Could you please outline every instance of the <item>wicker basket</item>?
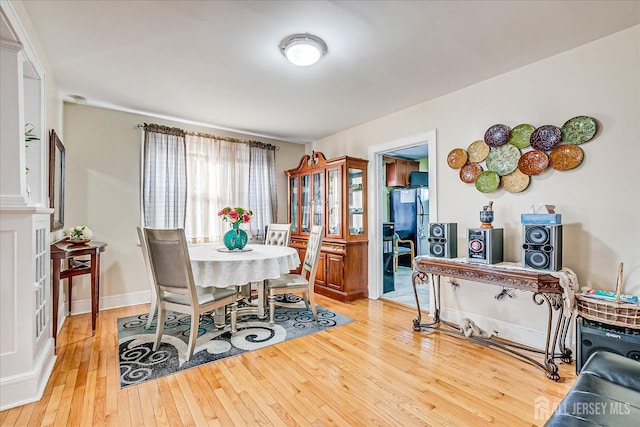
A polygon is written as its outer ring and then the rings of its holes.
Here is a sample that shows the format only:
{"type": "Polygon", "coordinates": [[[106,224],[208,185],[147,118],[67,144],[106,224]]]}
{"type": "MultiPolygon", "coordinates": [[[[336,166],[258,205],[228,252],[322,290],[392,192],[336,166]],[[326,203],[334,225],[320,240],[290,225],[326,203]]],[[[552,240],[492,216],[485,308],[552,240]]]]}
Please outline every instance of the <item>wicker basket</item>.
{"type": "Polygon", "coordinates": [[[579,315],[588,319],[627,328],[636,329],[640,329],[640,305],[620,304],[620,296],[622,292],[622,282],[623,264],[621,263],[619,267],[616,288],[616,298],[614,302],[598,300],[580,295],[576,295],[576,300],[577,310],[579,315]]]}

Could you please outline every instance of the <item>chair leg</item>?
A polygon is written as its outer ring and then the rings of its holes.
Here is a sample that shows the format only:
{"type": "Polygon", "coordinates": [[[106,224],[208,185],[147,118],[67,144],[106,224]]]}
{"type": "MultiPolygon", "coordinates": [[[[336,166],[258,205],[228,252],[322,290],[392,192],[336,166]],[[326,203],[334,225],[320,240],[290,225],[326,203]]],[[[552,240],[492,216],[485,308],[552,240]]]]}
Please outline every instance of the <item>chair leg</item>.
{"type": "Polygon", "coordinates": [[[158,304],[157,303],[157,298],[155,290],[152,290],[151,301],[151,305],[145,329],[150,329],[153,319],[156,314],[158,304]]]}
{"type": "Polygon", "coordinates": [[[157,309],[158,313],[157,317],[156,338],[153,348],[153,351],[157,351],[160,345],[162,336],[163,335],[165,311],[162,303],[159,303],[157,309]]]}
{"type": "Polygon", "coordinates": [[[274,318],[275,306],[275,302],[276,296],[272,290],[269,290],[268,301],[269,299],[269,326],[273,326],[275,322],[274,318]]]}
{"type": "Polygon", "coordinates": [[[308,294],[309,305],[311,306],[311,310],[313,314],[314,318],[316,322],[318,321],[318,317],[317,310],[315,302],[314,293],[313,291],[310,291],[308,294]]]}
{"type": "Polygon", "coordinates": [[[194,349],[198,334],[199,327],[200,321],[200,314],[191,313],[191,323],[190,330],[189,341],[187,349],[186,361],[190,360],[193,354],[194,349]]]}

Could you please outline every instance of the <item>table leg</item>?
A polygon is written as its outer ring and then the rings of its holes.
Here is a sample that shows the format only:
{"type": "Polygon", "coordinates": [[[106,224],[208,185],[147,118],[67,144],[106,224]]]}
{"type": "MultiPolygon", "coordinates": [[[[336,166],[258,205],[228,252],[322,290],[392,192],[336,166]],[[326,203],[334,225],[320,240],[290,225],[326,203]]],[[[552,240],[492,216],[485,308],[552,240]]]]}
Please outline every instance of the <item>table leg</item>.
{"type": "Polygon", "coordinates": [[[98,259],[99,255],[96,253],[91,255],[91,300],[92,332],[92,336],[95,332],[96,324],[96,319],[98,308],[98,279],[99,275],[98,266],[98,259]]]}
{"type": "Polygon", "coordinates": [[[555,361],[555,350],[561,330],[563,336],[566,335],[566,327],[563,312],[562,294],[552,293],[533,293],[533,300],[537,305],[541,305],[546,302],[548,309],[548,317],[546,338],[544,354],[544,362],[546,374],[548,378],[554,381],[559,381],[560,377],[558,373],[558,367],[555,361]],[[558,317],[553,327],[553,310],[558,311],[558,317]],[[552,338],[552,326],[554,330],[552,338]]]}
{"type": "Polygon", "coordinates": [[[428,281],[429,275],[426,273],[418,271],[413,273],[412,281],[418,313],[418,317],[413,320],[413,327],[414,331],[420,331],[422,327],[432,327],[440,322],[440,275],[432,274],[430,275],[433,288],[434,300],[434,305],[433,322],[425,324],[420,323],[422,317],[417,288],[417,281],[419,280],[423,282],[426,280],[428,281]]]}
{"type": "MultiPolygon", "coordinates": [[[[213,314],[214,324],[217,329],[223,329],[226,325],[226,311],[225,307],[219,307],[214,310],[213,314]]],[[[238,302],[234,303],[237,308],[237,303],[238,302]]]]}
{"type": "Polygon", "coordinates": [[[265,318],[265,303],[264,305],[265,297],[265,283],[264,281],[260,281],[259,283],[258,281],[258,300],[257,304],[258,310],[258,318],[262,320],[263,319],[265,318]]]}
{"type": "Polygon", "coordinates": [[[52,287],[52,329],[53,327],[52,333],[54,341],[54,354],[55,352],[55,346],[57,339],[58,312],[59,296],[60,278],[61,264],[60,266],[61,260],[57,259],[53,259],[52,287]]]}

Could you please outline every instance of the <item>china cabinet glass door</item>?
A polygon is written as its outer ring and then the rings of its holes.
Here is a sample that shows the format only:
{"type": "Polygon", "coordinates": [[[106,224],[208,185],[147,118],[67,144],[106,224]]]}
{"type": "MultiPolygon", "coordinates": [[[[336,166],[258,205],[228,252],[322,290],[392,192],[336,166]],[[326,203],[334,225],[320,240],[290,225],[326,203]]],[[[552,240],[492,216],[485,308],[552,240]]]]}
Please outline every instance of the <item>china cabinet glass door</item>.
{"type": "Polygon", "coordinates": [[[300,203],[302,217],[301,222],[301,232],[310,232],[311,224],[311,200],[310,175],[302,175],[301,178],[301,205],[300,203]]]}
{"type": "Polygon", "coordinates": [[[349,235],[363,235],[365,230],[364,217],[364,195],[363,170],[355,168],[348,168],[348,175],[349,207],[348,211],[349,215],[349,235]]]}
{"type": "Polygon", "coordinates": [[[296,177],[290,179],[289,183],[290,187],[290,213],[291,231],[296,233],[299,229],[299,205],[298,182],[298,178],[296,177]]]}
{"type": "Polygon", "coordinates": [[[324,172],[317,172],[313,174],[313,225],[324,225],[324,172]]]}
{"type": "Polygon", "coordinates": [[[342,206],[341,202],[342,198],[341,189],[341,168],[336,168],[327,170],[327,208],[328,210],[327,235],[338,236],[342,236],[342,206]]]}

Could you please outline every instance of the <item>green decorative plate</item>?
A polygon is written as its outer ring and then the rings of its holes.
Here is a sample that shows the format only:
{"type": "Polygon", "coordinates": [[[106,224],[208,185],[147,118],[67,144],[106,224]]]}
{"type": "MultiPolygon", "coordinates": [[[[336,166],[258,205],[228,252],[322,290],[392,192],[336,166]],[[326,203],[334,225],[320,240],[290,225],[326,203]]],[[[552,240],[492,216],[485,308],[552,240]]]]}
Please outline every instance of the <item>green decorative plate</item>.
{"type": "Polygon", "coordinates": [[[495,172],[491,171],[482,171],[476,178],[475,182],[475,186],[477,190],[483,193],[489,193],[495,191],[498,187],[500,183],[500,179],[499,175],[495,172]]]}
{"type": "Polygon", "coordinates": [[[562,137],[562,141],[568,144],[574,144],[576,145],[584,143],[592,139],[597,131],[597,125],[594,118],[586,116],[577,116],[565,122],[561,129],[562,137]]]}
{"type": "Polygon", "coordinates": [[[495,172],[499,175],[502,176],[506,175],[514,171],[518,166],[518,162],[521,155],[520,150],[513,145],[509,144],[506,144],[501,146],[492,148],[486,159],[486,164],[487,170],[495,172]]]}
{"type": "Polygon", "coordinates": [[[511,130],[510,137],[507,143],[511,144],[520,149],[524,148],[530,145],[530,137],[535,129],[535,127],[529,124],[521,124],[516,126],[511,130]]]}

